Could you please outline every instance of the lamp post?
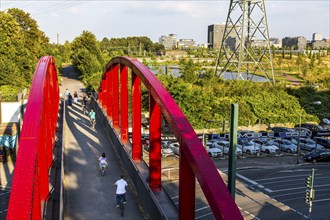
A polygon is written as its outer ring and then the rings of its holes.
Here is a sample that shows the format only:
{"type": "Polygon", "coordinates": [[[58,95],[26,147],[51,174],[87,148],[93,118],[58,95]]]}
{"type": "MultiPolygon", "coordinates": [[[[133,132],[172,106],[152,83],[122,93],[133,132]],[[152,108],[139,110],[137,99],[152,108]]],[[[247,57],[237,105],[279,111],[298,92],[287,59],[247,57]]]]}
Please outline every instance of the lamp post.
{"type": "Polygon", "coordinates": [[[298,135],[297,150],[297,158],[296,163],[299,164],[299,160],[300,148],[300,135],[301,131],[300,127],[301,128],[302,112],[302,111],[304,108],[305,107],[309,105],[321,105],[321,101],[317,101],[313,102],[306,104],[302,106],[302,110],[300,111],[299,120],[299,128],[298,135]]]}

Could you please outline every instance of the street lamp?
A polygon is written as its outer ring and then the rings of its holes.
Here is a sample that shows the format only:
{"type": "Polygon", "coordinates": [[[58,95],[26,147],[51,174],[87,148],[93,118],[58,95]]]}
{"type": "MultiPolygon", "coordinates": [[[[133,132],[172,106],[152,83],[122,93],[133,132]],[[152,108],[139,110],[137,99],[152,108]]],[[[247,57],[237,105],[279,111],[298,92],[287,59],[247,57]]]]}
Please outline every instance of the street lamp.
{"type": "Polygon", "coordinates": [[[298,135],[297,150],[297,159],[296,163],[299,164],[299,160],[300,148],[300,141],[301,125],[302,111],[304,108],[305,107],[309,105],[321,105],[321,101],[316,101],[314,102],[313,102],[306,104],[302,106],[302,110],[300,111],[299,120],[299,128],[298,135]]]}

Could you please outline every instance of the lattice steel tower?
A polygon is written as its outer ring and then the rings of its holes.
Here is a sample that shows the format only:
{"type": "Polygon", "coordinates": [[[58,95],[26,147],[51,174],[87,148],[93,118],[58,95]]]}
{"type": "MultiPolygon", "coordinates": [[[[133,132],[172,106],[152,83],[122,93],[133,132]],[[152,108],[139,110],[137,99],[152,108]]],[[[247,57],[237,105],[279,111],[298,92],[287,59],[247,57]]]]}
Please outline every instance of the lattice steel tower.
{"type": "Polygon", "coordinates": [[[275,84],[271,49],[270,46],[269,34],[264,0],[231,0],[222,39],[216,66],[215,74],[222,77],[225,72],[231,72],[234,79],[240,78],[251,80],[254,73],[262,74],[270,81],[275,84]],[[242,73],[246,73],[248,77],[243,78],[242,73]],[[237,75],[233,76],[236,71],[237,75]]]}

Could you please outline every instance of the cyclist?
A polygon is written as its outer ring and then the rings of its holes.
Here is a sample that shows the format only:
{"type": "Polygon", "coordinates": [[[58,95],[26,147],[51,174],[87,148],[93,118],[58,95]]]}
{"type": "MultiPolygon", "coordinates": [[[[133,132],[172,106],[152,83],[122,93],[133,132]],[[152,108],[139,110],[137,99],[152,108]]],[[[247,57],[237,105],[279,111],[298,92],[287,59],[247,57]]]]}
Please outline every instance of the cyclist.
{"type": "MultiPolygon", "coordinates": [[[[107,166],[108,165],[107,160],[105,153],[102,153],[101,157],[98,159],[99,163],[100,170],[103,171],[103,168],[105,172],[105,169],[107,166]]],[[[102,175],[104,175],[104,172],[102,172],[102,175]]]]}
{"type": "Polygon", "coordinates": [[[68,87],[65,92],[67,98],[68,98],[70,91],[69,93],[68,87]]]}
{"type": "Polygon", "coordinates": [[[95,123],[95,113],[92,108],[89,114],[91,127],[92,126],[93,127],[95,123]]]}
{"type": "Polygon", "coordinates": [[[86,113],[87,101],[85,94],[82,99],[82,108],[84,115],[86,113]]]}
{"type": "Polygon", "coordinates": [[[123,204],[125,204],[127,203],[126,198],[126,189],[125,189],[128,184],[127,183],[124,179],[124,175],[120,175],[120,179],[115,182],[114,185],[115,187],[116,185],[116,208],[119,208],[120,206],[121,198],[123,198],[123,204]]]}
{"type": "Polygon", "coordinates": [[[73,98],[71,94],[69,92],[68,94],[68,105],[71,106],[72,106],[72,102],[73,98]]]}
{"type": "Polygon", "coordinates": [[[74,103],[77,104],[78,104],[78,94],[76,90],[74,93],[74,103]]]}

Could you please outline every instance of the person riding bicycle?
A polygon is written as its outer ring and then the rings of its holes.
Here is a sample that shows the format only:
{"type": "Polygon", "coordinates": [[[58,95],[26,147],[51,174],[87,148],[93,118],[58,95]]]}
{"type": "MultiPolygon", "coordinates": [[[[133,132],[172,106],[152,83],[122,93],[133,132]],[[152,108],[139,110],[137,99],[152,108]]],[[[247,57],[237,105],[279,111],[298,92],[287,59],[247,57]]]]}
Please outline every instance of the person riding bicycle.
{"type": "Polygon", "coordinates": [[[120,179],[115,182],[114,185],[115,187],[116,185],[116,208],[119,208],[120,206],[121,198],[123,198],[123,204],[125,204],[127,203],[126,196],[126,189],[125,189],[128,184],[127,183],[124,179],[124,175],[120,175],[120,179]]]}
{"type": "Polygon", "coordinates": [[[92,124],[92,127],[95,122],[95,117],[96,115],[94,111],[93,110],[92,108],[89,114],[91,126],[92,124]]]}
{"type": "Polygon", "coordinates": [[[82,108],[85,115],[87,104],[87,100],[85,94],[82,99],[82,108]]]}
{"type": "Polygon", "coordinates": [[[99,163],[100,170],[102,170],[102,168],[104,168],[108,166],[107,158],[106,157],[105,153],[102,153],[101,157],[98,159],[99,163]]]}
{"type": "Polygon", "coordinates": [[[74,93],[74,97],[73,95],[74,99],[74,103],[77,104],[78,104],[78,94],[76,90],[74,93]]]}

